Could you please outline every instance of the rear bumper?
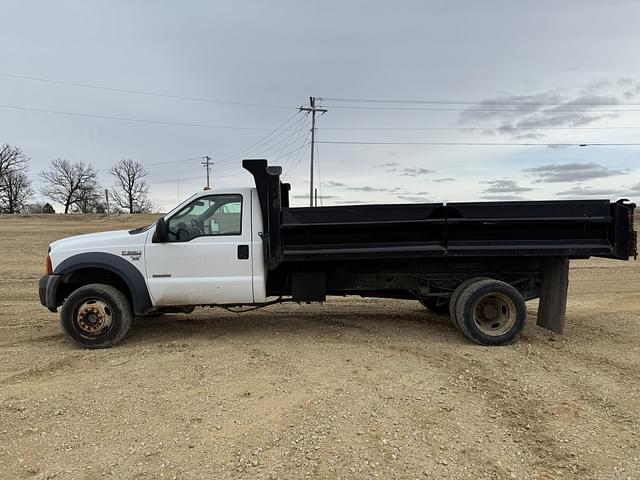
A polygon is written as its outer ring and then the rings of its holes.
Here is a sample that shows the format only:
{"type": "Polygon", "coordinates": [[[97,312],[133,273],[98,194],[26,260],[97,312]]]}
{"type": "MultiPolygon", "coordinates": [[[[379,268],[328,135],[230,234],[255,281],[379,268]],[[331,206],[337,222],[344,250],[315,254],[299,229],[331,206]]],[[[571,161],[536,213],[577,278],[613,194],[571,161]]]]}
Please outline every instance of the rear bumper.
{"type": "Polygon", "coordinates": [[[39,282],[39,295],[40,303],[52,312],[57,312],[57,289],[63,277],[60,275],[49,274],[42,277],[39,282]]]}

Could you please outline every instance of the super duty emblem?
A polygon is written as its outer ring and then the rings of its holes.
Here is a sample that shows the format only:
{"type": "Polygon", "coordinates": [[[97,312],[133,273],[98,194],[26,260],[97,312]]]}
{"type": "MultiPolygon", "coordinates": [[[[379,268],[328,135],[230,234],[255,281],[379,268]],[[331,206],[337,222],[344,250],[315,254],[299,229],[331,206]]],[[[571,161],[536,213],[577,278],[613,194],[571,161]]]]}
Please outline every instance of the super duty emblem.
{"type": "Polygon", "coordinates": [[[138,261],[142,255],[142,252],[139,250],[123,250],[121,253],[122,256],[128,256],[133,261],[138,261]]]}

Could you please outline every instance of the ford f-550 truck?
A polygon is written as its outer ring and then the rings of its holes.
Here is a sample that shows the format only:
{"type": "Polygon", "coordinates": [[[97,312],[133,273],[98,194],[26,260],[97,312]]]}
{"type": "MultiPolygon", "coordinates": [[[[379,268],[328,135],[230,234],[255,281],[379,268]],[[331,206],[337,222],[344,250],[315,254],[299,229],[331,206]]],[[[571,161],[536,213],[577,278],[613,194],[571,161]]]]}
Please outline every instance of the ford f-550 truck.
{"type": "Polygon", "coordinates": [[[243,160],[243,166],[254,176],[255,188],[225,188],[199,192],[146,228],[76,236],[51,243],[46,261],[46,274],[39,283],[40,302],[54,312],[60,307],[61,328],[71,341],[86,348],[111,347],[124,337],[134,316],[151,316],[169,312],[191,312],[195,306],[258,307],[284,301],[323,302],[328,295],[352,295],[416,300],[435,313],[448,313],[455,327],[470,340],[483,345],[503,345],[514,341],[526,323],[526,300],[540,298],[537,324],[560,333],[564,330],[569,260],[599,257],[626,260],[637,255],[633,218],[635,205],[622,200],[612,203],[606,200],[356,205],[297,209],[289,206],[290,185],[280,181],[281,167],[268,165],[266,160],[243,160]]]}

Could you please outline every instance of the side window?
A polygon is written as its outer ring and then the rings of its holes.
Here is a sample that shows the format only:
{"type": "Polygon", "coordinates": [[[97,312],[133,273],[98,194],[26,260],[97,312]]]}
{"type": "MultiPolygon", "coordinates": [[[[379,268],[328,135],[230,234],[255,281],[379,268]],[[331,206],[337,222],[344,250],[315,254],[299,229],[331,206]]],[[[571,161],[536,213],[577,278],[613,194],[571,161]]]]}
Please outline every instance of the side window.
{"type": "Polygon", "coordinates": [[[227,194],[223,195],[212,195],[199,198],[190,203],[167,220],[169,232],[169,241],[184,242],[202,236],[240,235],[242,223],[242,196],[237,194],[227,194]]]}

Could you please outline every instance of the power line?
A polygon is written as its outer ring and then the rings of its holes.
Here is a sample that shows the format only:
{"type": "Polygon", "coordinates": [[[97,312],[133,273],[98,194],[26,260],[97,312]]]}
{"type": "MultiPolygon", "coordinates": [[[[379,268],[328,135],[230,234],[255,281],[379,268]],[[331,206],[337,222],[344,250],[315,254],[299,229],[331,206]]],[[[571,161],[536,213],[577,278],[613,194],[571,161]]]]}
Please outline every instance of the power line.
{"type": "MultiPolygon", "coordinates": [[[[291,125],[293,120],[297,117],[299,118],[299,111],[296,111],[293,115],[289,117],[277,127],[248,147],[235,154],[234,157],[241,158],[241,155],[249,151],[256,146],[261,144],[268,145],[272,141],[290,130],[292,134],[284,138],[284,142],[304,129],[304,120],[306,116],[302,117],[296,125],[296,128],[283,128],[287,125],[291,125]]],[[[226,178],[241,175],[245,172],[241,169],[234,172],[237,167],[229,163],[236,159],[230,157],[221,161],[216,161],[216,166],[227,163],[227,166],[232,168],[231,173],[221,175],[216,173],[216,178],[226,178]]],[[[194,157],[190,159],[185,159],[181,161],[201,160],[204,157],[194,157]]],[[[281,140],[267,148],[270,149],[281,144],[281,140]]],[[[283,158],[292,153],[292,151],[275,158],[283,158]]],[[[173,162],[157,162],[163,164],[173,162]]],[[[216,167],[216,172],[220,171],[219,167],[216,167]]],[[[201,178],[199,177],[190,177],[193,178],[201,178]]],[[[289,144],[288,141],[285,146],[289,144]]],[[[305,146],[304,144],[300,149],[305,146]]],[[[178,163],[176,166],[180,166],[178,163]]],[[[180,179],[185,180],[185,178],[180,179]]]]}
{"type": "Polygon", "coordinates": [[[640,126],[628,126],[574,127],[529,127],[507,126],[485,126],[481,127],[322,127],[318,130],[345,131],[467,131],[471,132],[476,131],[480,131],[501,130],[507,132],[514,130],[607,130],[640,129],[640,126]]]}
{"type": "MultiPolygon", "coordinates": [[[[283,133],[287,131],[296,131],[296,128],[285,128],[277,127],[273,129],[266,127],[250,127],[229,125],[207,124],[191,122],[179,122],[132,118],[90,113],[61,111],[12,105],[0,105],[0,108],[59,115],[108,120],[174,126],[254,131],[270,131],[267,135],[256,142],[256,145],[268,138],[276,131],[283,133]]],[[[495,130],[500,128],[493,126],[491,127],[321,127],[325,130],[338,131],[464,131],[495,130]]],[[[595,127],[537,127],[533,128],[527,127],[509,127],[503,130],[507,131],[514,130],[611,130],[640,129],[640,126],[627,126],[595,127]]],[[[521,110],[474,110],[478,111],[523,111],[521,110]]],[[[615,110],[615,112],[633,112],[640,110],[615,110]]],[[[465,109],[446,109],[448,110],[461,111],[465,109]]],[[[335,106],[332,108],[351,108],[335,106]]],[[[296,112],[290,119],[300,112],[296,112]]],[[[367,107],[353,107],[357,108],[369,108],[367,107]]],[[[598,111],[605,112],[603,109],[598,111]]]]}
{"type": "Polygon", "coordinates": [[[275,157],[270,160],[275,161],[276,161],[286,157],[304,148],[308,143],[305,138],[305,143],[302,145],[278,157],[275,157]]]}
{"type": "Polygon", "coordinates": [[[270,131],[271,129],[267,127],[249,127],[226,125],[205,124],[189,122],[181,122],[165,121],[149,119],[141,119],[89,113],[77,112],[72,112],[44,109],[35,108],[13,105],[0,105],[0,108],[51,114],[89,118],[131,122],[140,123],[144,123],[160,125],[178,126],[223,129],[256,131],[270,131]]]}
{"type": "Polygon", "coordinates": [[[122,93],[176,99],[239,106],[267,108],[288,109],[291,107],[280,105],[264,104],[223,100],[204,97],[199,97],[169,94],[122,88],[118,88],[86,83],[56,80],[38,77],[34,77],[23,75],[0,72],[0,76],[10,78],[74,87],[78,87],[122,93]]]}
{"type": "Polygon", "coordinates": [[[173,177],[169,179],[169,177],[165,180],[161,179],[166,177],[162,177],[159,179],[155,179],[152,177],[147,179],[149,182],[154,184],[161,183],[168,183],[173,182],[177,180],[180,181],[201,179],[201,176],[192,176],[190,177],[181,177],[179,178],[173,177]]]}
{"type": "Polygon", "coordinates": [[[301,120],[298,124],[298,128],[295,130],[282,141],[278,142],[278,149],[276,145],[264,151],[261,151],[261,157],[267,158],[272,154],[276,159],[283,155],[286,151],[290,150],[293,146],[297,145],[302,136],[304,136],[307,125],[306,121],[308,114],[305,114],[301,119],[301,120]]]}
{"type": "Polygon", "coordinates": [[[581,147],[600,146],[640,146],[640,143],[533,143],[529,142],[517,143],[495,142],[377,142],[355,141],[320,141],[316,143],[327,144],[362,145],[419,145],[442,146],[555,146],[562,147],[577,146],[581,147]]]}
{"type": "Polygon", "coordinates": [[[308,132],[304,138],[302,145],[297,149],[298,153],[294,158],[293,156],[293,161],[290,165],[287,171],[283,173],[283,177],[288,177],[292,176],[295,171],[304,158],[303,149],[307,144],[310,136],[310,132],[308,132]]]}
{"type": "MultiPolygon", "coordinates": [[[[185,164],[191,163],[202,159],[202,157],[191,157],[193,158],[160,162],[150,163],[143,163],[142,166],[147,170],[152,170],[160,168],[184,167],[185,164]]],[[[103,168],[101,169],[95,169],[96,173],[107,173],[110,169],[103,168]]]]}
{"type": "Polygon", "coordinates": [[[399,111],[460,111],[483,112],[514,112],[518,113],[525,112],[551,112],[566,113],[573,112],[578,113],[582,112],[599,113],[613,113],[636,112],[640,112],[640,109],[592,109],[594,108],[584,109],[554,108],[548,110],[519,108],[506,109],[477,107],[464,108],[448,107],[414,107],[392,106],[376,106],[354,105],[330,105],[326,108],[339,109],[362,110],[376,110],[399,111]]]}
{"type": "Polygon", "coordinates": [[[218,164],[236,161],[240,157],[245,155],[253,149],[257,148],[258,145],[262,145],[268,143],[269,139],[273,140],[279,136],[285,131],[291,130],[289,128],[285,128],[288,124],[298,116],[300,112],[297,109],[294,114],[289,117],[283,122],[268,133],[249,146],[234,154],[218,162],[218,164]]]}
{"type": "MultiPolygon", "coordinates": [[[[267,147],[261,148],[259,155],[265,158],[269,155],[274,154],[277,152],[280,154],[290,148],[291,140],[302,131],[306,127],[305,122],[306,116],[300,117],[300,121],[296,124],[297,128],[291,129],[289,134],[285,136],[277,142],[272,144],[267,147]]],[[[278,135],[274,136],[275,139],[278,135]]],[[[288,133],[289,131],[284,132],[288,133]]]]}
{"type": "MultiPolygon", "coordinates": [[[[310,135],[309,131],[304,129],[304,124],[298,133],[296,137],[291,143],[291,145],[299,145],[302,139],[302,145],[306,144],[310,135]]],[[[282,164],[282,168],[283,174],[288,170],[293,161],[295,163],[297,156],[291,155],[286,157],[286,160],[282,164]]],[[[279,156],[282,156],[285,150],[283,149],[279,154],[279,156]]],[[[299,155],[303,155],[302,151],[299,155]]]]}
{"type": "Polygon", "coordinates": [[[459,100],[437,99],[377,99],[355,98],[335,98],[323,97],[323,100],[330,101],[356,103],[404,104],[422,104],[445,105],[509,105],[552,106],[566,105],[589,106],[625,106],[640,105],[640,102],[619,102],[616,100],[608,102],[579,102],[575,101],[545,102],[522,100],[503,100],[499,99],[487,100],[459,100]]]}
{"type": "Polygon", "coordinates": [[[163,162],[158,162],[143,164],[144,168],[150,167],[161,166],[161,165],[185,163],[191,162],[197,160],[199,160],[203,157],[199,156],[201,157],[194,157],[176,160],[165,161],[163,162]]]}

